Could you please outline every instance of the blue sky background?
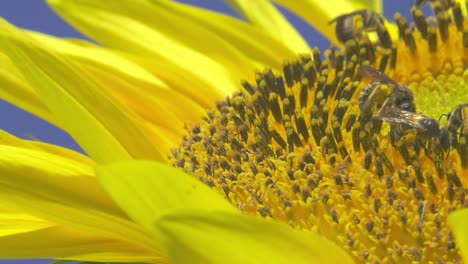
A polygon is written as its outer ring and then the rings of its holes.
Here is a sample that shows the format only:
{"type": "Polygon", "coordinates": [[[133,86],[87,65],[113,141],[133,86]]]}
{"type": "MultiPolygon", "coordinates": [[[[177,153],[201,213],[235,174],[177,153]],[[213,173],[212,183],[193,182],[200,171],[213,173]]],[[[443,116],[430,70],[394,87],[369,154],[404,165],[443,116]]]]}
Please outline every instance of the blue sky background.
{"type": "MultiPolygon", "coordinates": [[[[43,0],[2,0],[0,3],[0,15],[11,23],[21,27],[42,32],[53,35],[63,37],[68,37],[83,38],[84,36],[63,21],[51,10],[47,6],[43,0]]],[[[47,123],[15,107],[10,104],[0,100],[0,128],[19,137],[28,138],[34,137],[40,140],[78,150],[80,148],[69,135],[47,123]]],[[[329,42],[319,35],[315,30],[311,28],[303,21],[286,10],[283,10],[288,19],[297,27],[311,46],[317,46],[324,50],[329,46],[329,42]]],[[[409,8],[412,2],[411,0],[384,0],[384,8],[386,16],[393,19],[393,14],[398,11],[409,17],[409,8]]],[[[204,7],[210,9],[236,16],[234,12],[220,0],[184,0],[183,2],[204,7]]],[[[0,260],[0,264],[43,264],[50,263],[50,260],[0,260]]]]}

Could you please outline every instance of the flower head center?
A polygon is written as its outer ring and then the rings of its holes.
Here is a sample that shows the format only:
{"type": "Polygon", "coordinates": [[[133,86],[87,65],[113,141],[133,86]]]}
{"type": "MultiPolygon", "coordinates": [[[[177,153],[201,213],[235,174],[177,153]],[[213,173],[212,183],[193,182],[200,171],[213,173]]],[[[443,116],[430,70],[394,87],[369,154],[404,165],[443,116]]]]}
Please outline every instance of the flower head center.
{"type": "Polygon", "coordinates": [[[332,49],[326,53],[326,59],[322,61],[318,49],[285,64],[281,74],[267,70],[256,74],[256,84],[243,83],[244,90],[236,93],[217,105],[199,125],[194,126],[178,148],[174,149],[172,159],[175,166],[183,168],[220,192],[243,212],[281,220],[295,227],[318,232],[336,242],[361,261],[437,261],[460,260],[453,237],[445,221],[450,211],[467,206],[468,166],[468,107],[461,98],[442,112],[430,112],[430,104],[441,97],[435,95],[445,91],[466,94],[464,83],[466,61],[464,56],[451,57],[439,52],[439,46],[460,46],[464,52],[466,28],[449,20],[446,28],[441,26],[435,31],[437,44],[431,44],[433,28],[429,26],[425,33],[409,31],[398,18],[402,39],[389,47],[364,40],[352,40],[347,42],[344,50],[332,49]],[[451,113],[444,124],[435,119],[443,113],[451,113]],[[445,71],[434,67],[436,57],[445,71]]]}

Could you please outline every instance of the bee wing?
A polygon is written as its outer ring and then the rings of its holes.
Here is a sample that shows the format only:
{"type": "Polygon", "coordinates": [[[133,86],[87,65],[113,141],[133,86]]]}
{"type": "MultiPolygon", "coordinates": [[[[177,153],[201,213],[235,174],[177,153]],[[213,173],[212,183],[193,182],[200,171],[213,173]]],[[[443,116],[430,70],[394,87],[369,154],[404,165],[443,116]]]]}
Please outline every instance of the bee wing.
{"type": "Polygon", "coordinates": [[[402,124],[410,126],[417,129],[421,131],[425,131],[427,129],[426,128],[418,122],[427,117],[425,117],[425,116],[402,110],[399,109],[394,107],[387,107],[383,109],[382,110],[377,118],[391,123],[402,124]]]}
{"type": "Polygon", "coordinates": [[[455,124],[459,123],[463,124],[467,124],[468,120],[468,103],[464,103],[466,104],[461,104],[459,105],[453,110],[447,114],[447,119],[448,124],[455,124]]]}
{"type": "Polygon", "coordinates": [[[468,103],[466,104],[461,104],[459,107],[461,108],[462,116],[463,117],[465,118],[463,119],[468,119],[468,103]]]}
{"type": "Polygon", "coordinates": [[[466,105],[462,106],[463,107],[462,111],[463,127],[463,134],[468,135],[468,105],[464,104],[466,105]]]}
{"type": "Polygon", "coordinates": [[[379,81],[384,83],[393,85],[399,88],[399,84],[395,81],[386,75],[382,72],[370,66],[366,65],[361,65],[358,70],[359,74],[361,74],[363,77],[371,79],[373,81],[379,81]]]}
{"type": "Polygon", "coordinates": [[[452,1],[446,0],[416,0],[415,2],[414,0],[414,5],[420,8],[424,7],[425,6],[431,4],[439,3],[443,8],[448,9],[450,6],[452,1]]]}
{"type": "Polygon", "coordinates": [[[333,19],[329,21],[328,25],[330,25],[340,20],[347,19],[345,18],[352,17],[358,15],[364,15],[365,11],[366,13],[367,11],[366,9],[363,9],[359,10],[348,13],[338,16],[333,19]]]}
{"type": "Polygon", "coordinates": [[[377,13],[374,12],[374,13],[376,17],[375,19],[381,24],[383,25],[385,23],[386,17],[384,15],[377,13]]]}
{"type": "Polygon", "coordinates": [[[461,116],[463,127],[463,134],[468,135],[468,104],[463,104],[458,107],[461,107],[461,116]]]}

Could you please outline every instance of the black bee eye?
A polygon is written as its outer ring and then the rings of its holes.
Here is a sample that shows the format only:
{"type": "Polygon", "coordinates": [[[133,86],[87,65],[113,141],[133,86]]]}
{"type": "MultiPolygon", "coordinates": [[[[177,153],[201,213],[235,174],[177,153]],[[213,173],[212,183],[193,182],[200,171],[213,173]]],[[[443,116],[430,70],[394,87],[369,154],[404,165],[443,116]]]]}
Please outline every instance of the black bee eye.
{"type": "Polygon", "coordinates": [[[413,103],[409,101],[405,102],[404,102],[399,105],[399,107],[400,109],[405,111],[414,113],[416,110],[414,103],[413,103]]]}
{"type": "Polygon", "coordinates": [[[424,126],[427,130],[429,132],[439,132],[439,124],[436,120],[431,118],[427,118],[420,121],[420,124],[424,126]]]}

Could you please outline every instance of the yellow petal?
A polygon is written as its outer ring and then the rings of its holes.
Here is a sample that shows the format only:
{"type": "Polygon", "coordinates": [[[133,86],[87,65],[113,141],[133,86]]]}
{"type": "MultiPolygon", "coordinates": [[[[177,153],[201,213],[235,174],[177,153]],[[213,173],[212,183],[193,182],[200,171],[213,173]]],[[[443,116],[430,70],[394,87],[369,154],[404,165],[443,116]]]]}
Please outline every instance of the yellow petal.
{"type": "Polygon", "coordinates": [[[54,226],[55,224],[37,217],[27,214],[13,211],[0,207],[0,237],[32,231],[54,226]]]}
{"type": "Polygon", "coordinates": [[[370,9],[378,13],[383,13],[383,0],[353,0],[359,2],[360,2],[369,9],[370,9]]]}
{"type": "Polygon", "coordinates": [[[352,259],[340,248],[328,240],[316,234],[297,230],[285,224],[250,216],[225,212],[211,212],[196,210],[182,210],[161,217],[155,224],[163,240],[169,254],[176,263],[230,263],[234,264],[241,263],[267,263],[271,264],[296,263],[353,263],[352,259]]]}
{"type": "MultiPolygon", "coordinates": [[[[120,76],[111,74],[103,69],[94,68],[94,76],[100,75],[94,79],[103,89],[109,97],[116,101],[121,103],[124,110],[138,127],[159,151],[165,156],[169,153],[170,149],[178,144],[185,133],[185,123],[196,122],[205,115],[206,109],[201,106],[197,102],[186,96],[173,90],[165,90],[154,87],[150,87],[150,89],[145,89],[137,84],[128,82],[120,76]]],[[[209,108],[211,107],[212,101],[209,108]]]]}
{"type": "Polygon", "coordinates": [[[71,62],[48,51],[26,38],[16,29],[3,22],[1,26],[5,29],[1,32],[0,41],[0,49],[9,56],[19,70],[57,118],[62,126],[74,137],[93,159],[99,162],[108,162],[118,160],[134,158],[163,159],[155,147],[122,110],[117,103],[112,101],[77,67],[71,62]]]}
{"type": "Polygon", "coordinates": [[[380,13],[382,12],[381,8],[382,8],[381,0],[355,0],[351,1],[335,0],[304,0],[300,1],[280,0],[273,0],[296,13],[312,25],[333,42],[338,43],[335,34],[334,25],[328,23],[338,16],[362,9],[370,9],[380,13]]]}
{"type": "Polygon", "coordinates": [[[40,150],[63,157],[67,158],[89,165],[93,165],[96,163],[87,156],[72,150],[62,147],[42,142],[33,140],[29,140],[21,139],[10,134],[0,129],[0,144],[36,150],[40,150]]]}
{"type": "Polygon", "coordinates": [[[103,262],[112,261],[124,261],[131,262],[136,261],[158,263],[167,263],[167,259],[157,257],[148,252],[124,242],[101,237],[96,235],[83,233],[63,227],[54,226],[52,227],[14,235],[0,237],[0,258],[4,259],[13,258],[56,258],[76,260],[97,261],[103,262]]]}
{"type": "Polygon", "coordinates": [[[9,102],[53,124],[57,125],[57,121],[50,112],[47,107],[37,95],[34,90],[26,81],[16,68],[9,58],[9,57],[2,53],[0,53],[0,98],[9,102]]]}
{"type": "Polygon", "coordinates": [[[464,17],[466,17],[468,13],[468,7],[465,3],[465,0],[454,0],[454,2],[458,2],[459,3],[464,17]]]}
{"type": "Polygon", "coordinates": [[[103,166],[98,166],[96,170],[97,176],[103,187],[107,190],[110,195],[129,216],[149,230],[153,230],[153,222],[161,215],[171,210],[183,208],[213,209],[233,211],[235,210],[228,202],[200,181],[176,168],[160,163],[145,161],[126,161],[103,166]]]}
{"type": "Polygon", "coordinates": [[[121,211],[100,186],[93,174],[93,167],[68,158],[38,150],[5,145],[0,145],[0,195],[0,199],[2,207],[36,216],[51,222],[88,233],[124,241],[129,241],[141,247],[157,251],[153,241],[142,229],[133,222],[121,211]]]}
{"type": "MultiPolygon", "coordinates": [[[[179,17],[184,17],[190,24],[195,23],[206,29],[211,33],[223,39],[251,59],[257,62],[261,65],[265,65],[269,67],[281,69],[284,58],[290,58],[296,55],[295,51],[285,46],[284,42],[280,41],[269,33],[263,31],[245,22],[227,15],[190,5],[183,4],[172,1],[148,0],[156,6],[164,8],[166,12],[170,12],[179,17]]],[[[201,35],[206,42],[211,38],[210,35],[201,35]]],[[[250,75],[252,73],[246,72],[250,75]]]]}
{"type": "Polygon", "coordinates": [[[254,1],[250,0],[225,0],[235,8],[251,22],[256,26],[273,36],[277,38],[292,50],[298,53],[310,52],[310,48],[304,39],[273,4],[268,0],[258,0],[254,1]]]}
{"type": "Polygon", "coordinates": [[[153,86],[168,90],[169,88],[164,82],[135,63],[128,60],[111,52],[107,49],[82,40],[66,39],[59,38],[38,32],[30,31],[26,31],[24,32],[44,46],[53,47],[54,51],[67,56],[76,60],[79,65],[90,67],[97,67],[101,69],[105,69],[113,74],[118,75],[131,82],[135,82],[145,87],[153,86]]]}
{"type": "Polygon", "coordinates": [[[464,263],[468,263],[468,210],[467,208],[461,209],[453,212],[449,214],[448,218],[448,222],[451,229],[456,239],[457,247],[460,251],[464,261],[464,263]]]}
{"type": "MultiPolygon", "coordinates": [[[[194,99],[188,97],[184,94],[178,92],[144,68],[132,61],[117,55],[103,48],[85,42],[69,41],[34,32],[28,32],[32,37],[47,47],[53,47],[55,51],[67,57],[82,68],[105,94],[121,104],[132,119],[146,135],[148,139],[164,153],[169,153],[170,147],[177,145],[184,132],[184,124],[189,121],[196,122],[205,112],[206,108],[212,107],[213,102],[206,102],[202,105],[194,99]]],[[[191,87],[190,83],[184,86],[191,87]]]]}
{"type": "MultiPolygon", "coordinates": [[[[190,73],[185,72],[179,65],[169,63],[166,61],[158,59],[151,55],[140,55],[117,51],[119,55],[136,62],[154,75],[161,79],[170,87],[170,91],[161,91],[154,89],[148,89],[150,93],[157,92],[166,93],[166,95],[171,94],[177,95],[179,97],[185,97],[203,108],[210,108],[214,106],[214,102],[218,101],[226,96],[226,94],[217,90],[212,90],[217,88],[212,87],[203,81],[195,77],[190,73]],[[200,87],[198,86],[203,83],[206,87],[200,87]]],[[[159,103],[168,102],[175,104],[172,102],[177,102],[177,98],[167,98],[168,100],[159,99],[159,103]]],[[[187,111],[179,108],[175,111],[187,111]]],[[[211,76],[209,72],[207,72],[207,76],[211,76]]]]}
{"type": "Polygon", "coordinates": [[[191,94],[196,97],[194,87],[205,96],[215,99],[238,89],[238,83],[239,75],[245,75],[245,68],[251,69],[256,65],[226,41],[212,34],[208,30],[181,17],[177,17],[158,5],[152,5],[142,0],[126,0],[114,1],[111,5],[103,1],[71,1],[53,0],[48,2],[70,22],[97,41],[109,47],[141,55],[150,56],[155,60],[159,60],[169,65],[179,68],[177,72],[193,81],[191,94]]]}

